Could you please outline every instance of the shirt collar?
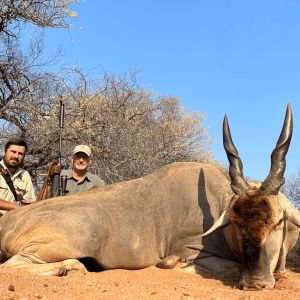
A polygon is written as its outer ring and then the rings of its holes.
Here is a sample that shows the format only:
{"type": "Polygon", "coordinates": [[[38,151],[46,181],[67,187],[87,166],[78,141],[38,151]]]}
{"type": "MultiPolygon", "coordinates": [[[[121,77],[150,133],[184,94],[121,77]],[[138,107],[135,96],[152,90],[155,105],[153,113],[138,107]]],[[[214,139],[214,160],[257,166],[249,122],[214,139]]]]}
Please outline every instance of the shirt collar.
{"type": "Polygon", "coordinates": [[[12,176],[11,174],[7,168],[5,164],[3,158],[0,162],[0,163],[4,169],[4,170],[8,172],[9,175],[10,173],[10,176],[14,178],[20,175],[20,177],[21,177],[22,169],[18,166],[14,174],[12,176]]]}
{"type": "Polygon", "coordinates": [[[90,181],[91,181],[90,175],[92,174],[88,172],[87,171],[86,176],[87,180],[90,181]]]}
{"type": "MultiPolygon", "coordinates": [[[[76,180],[78,180],[74,177],[73,172],[73,170],[71,169],[68,170],[67,171],[66,169],[65,174],[69,180],[70,179],[72,178],[76,180]]],[[[87,180],[87,181],[91,181],[89,177],[90,173],[88,172],[87,171],[85,175],[82,180],[82,181],[87,180]]]]}
{"type": "Polygon", "coordinates": [[[73,174],[72,169],[71,169],[64,171],[64,175],[66,175],[68,179],[72,178],[73,177],[74,178],[73,174]]]}

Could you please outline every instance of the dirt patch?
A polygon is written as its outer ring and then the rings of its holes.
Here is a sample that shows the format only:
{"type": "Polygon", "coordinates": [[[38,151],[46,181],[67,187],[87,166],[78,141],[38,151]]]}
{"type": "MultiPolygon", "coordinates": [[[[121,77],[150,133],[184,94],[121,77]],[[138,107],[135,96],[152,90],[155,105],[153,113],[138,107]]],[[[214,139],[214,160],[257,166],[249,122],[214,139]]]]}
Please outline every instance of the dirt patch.
{"type": "Polygon", "coordinates": [[[175,270],[163,270],[155,267],[151,267],[146,269],[134,271],[124,270],[111,270],[98,273],[89,272],[85,275],[78,272],[72,275],[64,277],[57,277],[32,275],[23,270],[4,270],[0,272],[0,299],[26,300],[51,299],[65,300],[94,299],[202,299],[210,300],[225,299],[243,299],[247,300],[262,299],[268,300],[272,299],[300,299],[300,275],[299,270],[291,270],[285,275],[276,276],[276,285],[274,289],[264,289],[261,291],[251,291],[247,292],[237,289],[238,281],[225,279],[213,278],[205,278],[200,275],[183,273],[175,270]]]}
{"type": "Polygon", "coordinates": [[[284,275],[280,274],[274,274],[275,282],[275,289],[281,289],[285,283],[286,281],[286,277],[284,275]]]}

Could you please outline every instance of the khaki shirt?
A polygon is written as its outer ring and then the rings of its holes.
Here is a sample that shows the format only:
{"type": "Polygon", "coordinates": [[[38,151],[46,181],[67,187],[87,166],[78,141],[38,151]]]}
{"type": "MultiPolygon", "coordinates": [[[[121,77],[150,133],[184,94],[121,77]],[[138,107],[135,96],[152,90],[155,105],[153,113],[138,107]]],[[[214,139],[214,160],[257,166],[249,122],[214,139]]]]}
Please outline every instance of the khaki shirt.
{"type": "Polygon", "coordinates": [[[105,182],[96,175],[94,175],[88,172],[86,173],[84,178],[83,179],[79,181],[75,178],[73,174],[73,170],[69,169],[71,170],[65,170],[61,172],[61,175],[65,175],[67,176],[67,180],[66,191],[67,189],[66,195],[72,195],[81,193],[87,191],[94,186],[98,186],[100,187],[105,185],[105,182]]]}
{"type": "MultiPolygon", "coordinates": [[[[0,175],[0,199],[9,202],[16,203],[21,206],[22,206],[22,203],[32,203],[36,201],[36,199],[32,183],[31,178],[28,172],[18,167],[14,174],[15,175],[11,175],[4,163],[1,159],[0,163],[4,169],[7,171],[10,176],[15,188],[17,196],[17,203],[15,200],[15,198],[2,175],[0,175]]],[[[6,213],[8,211],[0,210],[2,214],[6,213]]]]}

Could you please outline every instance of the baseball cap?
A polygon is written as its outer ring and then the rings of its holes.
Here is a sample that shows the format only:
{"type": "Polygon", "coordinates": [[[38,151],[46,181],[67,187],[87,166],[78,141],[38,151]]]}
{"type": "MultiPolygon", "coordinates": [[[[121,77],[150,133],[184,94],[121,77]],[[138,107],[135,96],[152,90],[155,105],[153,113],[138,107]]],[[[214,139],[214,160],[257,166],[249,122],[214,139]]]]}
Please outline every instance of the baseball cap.
{"type": "Polygon", "coordinates": [[[86,154],[90,157],[91,155],[91,150],[88,146],[84,145],[79,145],[75,147],[73,153],[74,155],[79,152],[82,152],[86,154]]]}

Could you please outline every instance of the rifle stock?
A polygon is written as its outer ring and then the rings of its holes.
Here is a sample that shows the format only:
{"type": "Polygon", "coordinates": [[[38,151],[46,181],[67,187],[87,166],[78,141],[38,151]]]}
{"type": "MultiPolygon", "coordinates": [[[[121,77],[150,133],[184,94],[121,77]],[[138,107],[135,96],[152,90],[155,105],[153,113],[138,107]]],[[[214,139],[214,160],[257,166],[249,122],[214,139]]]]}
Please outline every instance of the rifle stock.
{"type": "MultiPolygon", "coordinates": [[[[53,180],[55,175],[58,175],[59,178],[59,173],[54,173],[53,170],[54,167],[57,163],[57,161],[53,161],[49,166],[47,174],[42,174],[46,176],[43,187],[42,188],[38,195],[37,199],[38,201],[45,200],[53,197],[51,196],[54,194],[58,195],[57,194],[53,189],[54,192],[52,192],[53,184],[53,180]]],[[[55,184],[57,187],[57,180],[56,178],[56,184],[55,184]]]]}
{"type": "Polygon", "coordinates": [[[51,192],[52,196],[51,194],[52,199],[53,197],[57,197],[60,196],[60,174],[55,174],[53,177],[53,182],[51,192]]]}

